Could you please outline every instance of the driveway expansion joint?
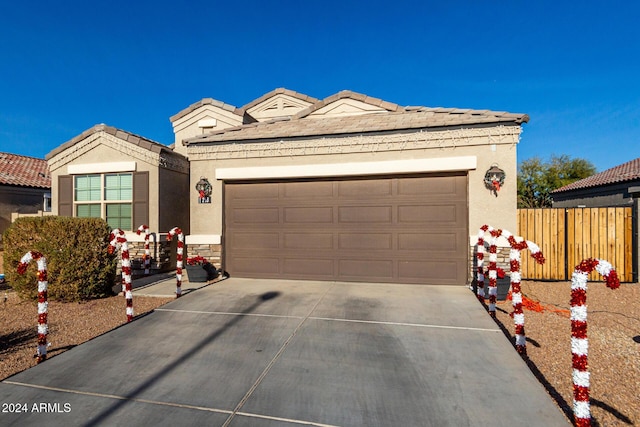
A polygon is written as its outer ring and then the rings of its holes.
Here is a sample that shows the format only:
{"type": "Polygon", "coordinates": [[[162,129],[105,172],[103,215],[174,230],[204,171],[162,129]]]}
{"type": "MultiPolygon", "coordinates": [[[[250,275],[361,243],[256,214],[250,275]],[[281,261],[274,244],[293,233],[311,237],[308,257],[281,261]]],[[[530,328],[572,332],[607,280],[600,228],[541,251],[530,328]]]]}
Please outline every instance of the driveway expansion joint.
{"type": "Polygon", "coordinates": [[[294,330],[282,345],[278,351],[267,365],[261,374],[236,406],[232,413],[225,422],[222,427],[228,427],[236,415],[244,405],[267,375],[275,363],[280,357],[288,346],[291,341],[297,334],[303,325],[319,305],[325,297],[336,285],[334,281],[325,291],[316,302],[305,317],[300,319],[301,320],[294,330]]]}

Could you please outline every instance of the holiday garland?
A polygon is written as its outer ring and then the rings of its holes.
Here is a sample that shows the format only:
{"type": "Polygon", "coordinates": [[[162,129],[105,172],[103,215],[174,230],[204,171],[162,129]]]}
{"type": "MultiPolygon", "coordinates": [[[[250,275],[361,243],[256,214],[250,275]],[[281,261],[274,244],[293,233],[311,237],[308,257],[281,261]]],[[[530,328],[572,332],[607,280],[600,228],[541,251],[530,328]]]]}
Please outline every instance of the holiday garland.
{"type": "Polygon", "coordinates": [[[184,240],[184,236],[181,229],[177,227],[172,228],[167,235],[167,241],[171,241],[174,235],[177,235],[178,241],[177,245],[176,266],[176,298],[179,298],[181,295],[181,288],[182,276],[183,262],[184,240]]]}
{"type": "Polygon", "coordinates": [[[147,277],[150,273],[150,265],[151,259],[150,255],[149,242],[150,231],[147,225],[141,225],[136,232],[139,236],[143,231],[145,234],[145,241],[144,248],[145,252],[144,259],[144,273],[147,277]]]}
{"type": "Polygon", "coordinates": [[[132,288],[131,269],[131,265],[127,240],[123,231],[117,228],[111,232],[109,239],[109,246],[108,250],[110,254],[114,253],[119,245],[121,249],[121,262],[123,290],[126,301],[126,309],[127,321],[130,322],[133,318],[132,288]]]}
{"type": "Polygon", "coordinates": [[[533,258],[540,264],[544,263],[545,259],[537,244],[527,240],[516,241],[516,237],[506,230],[495,229],[487,225],[483,225],[480,229],[478,235],[477,264],[478,275],[477,282],[477,297],[484,302],[485,297],[483,268],[484,250],[484,233],[489,232],[491,236],[489,264],[489,314],[495,318],[495,307],[497,292],[497,240],[502,234],[510,244],[510,284],[512,291],[512,300],[513,310],[512,315],[515,325],[515,340],[516,350],[522,355],[526,355],[526,339],[524,326],[523,298],[521,293],[520,252],[525,249],[529,249],[533,258]]]}
{"type": "Polygon", "coordinates": [[[34,251],[30,251],[23,256],[20,261],[17,268],[17,272],[21,275],[25,273],[29,263],[33,260],[37,261],[38,270],[37,274],[38,284],[38,330],[37,363],[40,363],[46,359],[47,347],[48,324],[47,322],[48,312],[47,289],[48,284],[47,279],[47,270],[46,259],[40,252],[34,251]]]}
{"type": "Polygon", "coordinates": [[[573,376],[573,387],[574,395],[573,404],[574,420],[577,427],[591,426],[589,394],[590,380],[588,368],[587,312],[586,295],[588,276],[595,268],[605,279],[607,287],[614,289],[618,288],[620,284],[617,274],[610,263],[599,259],[590,258],[582,261],[575,269],[572,275],[571,296],[571,341],[573,376]]]}

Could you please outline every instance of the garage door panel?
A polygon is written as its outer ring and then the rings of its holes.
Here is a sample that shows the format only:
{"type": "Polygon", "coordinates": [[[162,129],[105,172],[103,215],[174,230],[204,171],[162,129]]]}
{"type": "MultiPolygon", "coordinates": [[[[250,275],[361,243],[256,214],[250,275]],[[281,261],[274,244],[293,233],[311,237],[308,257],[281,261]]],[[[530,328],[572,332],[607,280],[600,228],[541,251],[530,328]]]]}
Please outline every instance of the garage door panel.
{"type": "Polygon", "coordinates": [[[424,284],[465,284],[468,270],[467,177],[465,173],[453,173],[444,175],[401,176],[370,179],[350,179],[287,181],[264,183],[247,182],[225,183],[225,201],[224,262],[229,274],[240,277],[252,277],[358,281],[375,281],[424,284]],[[252,199],[250,194],[261,194],[252,199]]]}
{"type": "Polygon", "coordinates": [[[338,182],[338,195],[343,198],[358,200],[358,199],[369,200],[373,197],[374,198],[391,196],[393,182],[389,180],[370,179],[372,180],[348,181],[342,181],[338,182]]]}
{"type": "Polygon", "coordinates": [[[279,185],[276,183],[255,183],[255,185],[249,186],[239,186],[234,189],[233,193],[225,196],[237,201],[261,199],[269,199],[278,200],[279,196],[279,185]]]}
{"type": "Polygon", "coordinates": [[[335,260],[331,259],[305,258],[288,258],[283,261],[283,273],[285,276],[294,277],[317,278],[332,279],[334,276],[334,268],[335,260]]]}
{"type": "Polygon", "coordinates": [[[315,182],[304,181],[300,182],[291,182],[283,187],[283,195],[285,199],[290,198],[323,198],[332,197],[334,190],[334,186],[332,182],[328,181],[321,181],[315,182]]]}
{"type": "Polygon", "coordinates": [[[275,250],[279,248],[279,233],[272,232],[274,233],[254,232],[256,233],[235,233],[229,237],[229,244],[236,248],[244,250],[249,250],[256,249],[260,250],[269,249],[275,250]]]}
{"type": "Polygon", "coordinates": [[[389,250],[393,248],[393,233],[338,233],[338,246],[340,249],[353,250],[389,250]]]}
{"type": "Polygon", "coordinates": [[[398,233],[398,249],[402,251],[414,250],[423,251],[427,251],[448,252],[454,254],[459,250],[459,243],[460,239],[457,233],[417,233],[398,233]]]}
{"type": "Polygon", "coordinates": [[[230,220],[238,224],[257,224],[255,223],[264,224],[279,224],[279,209],[275,207],[273,208],[237,208],[232,210],[230,220]]]}
{"type": "Polygon", "coordinates": [[[443,204],[436,205],[411,205],[399,206],[398,211],[398,221],[401,223],[413,223],[432,224],[437,223],[454,225],[459,223],[461,214],[465,208],[461,205],[443,204]]]}
{"type": "Polygon", "coordinates": [[[393,279],[393,260],[359,259],[361,260],[339,260],[339,276],[353,280],[356,279],[360,281],[368,281],[389,280],[393,279]]]}
{"type": "Polygon", "coordinates": [[[241,272],[246,277],[273,277],[279,275],[279,259],[276,257],[267,257],[263,256],[234,257],[229,266],[229,270],[241,272]]]}
{"type": "Polygon", "coordinates": [[[286,232],[284,235],[284,249],[298,249],[302,250],[307,249],[333,249],[334,245],[334,233],[294,233],[286,232]]]}
{"type": "Polygon", "coordinates": [[[284,223],[287,224],[312,223],[325,224],[329,224],[333,223],[333,208],[325,206],[321,207],[302,207],[284,208],[284,223]]]}
{"type": "Polygon", "coordinates": [[[466,179],[451,179],[451,177],[424,177],[408,180],[400,180],[398,186],[398,192],[400,195],[439,196],[444,196],[460,198],[466,198],[466,179]]]}
{"type": "Polygon", "coordinates": [[[340,223],[357,223],[361,224],[368,223],[391,223],[393,216],[393,208],[390,206],[347,206],[338,208],[338,217],[340,223]]]}
{"type": "Polygon", "coordinates": [[[445,284],[454,284],[458,277],[456,273],[459,269],[459,264],[454,261],[450,261],[446,259],[435,260],[425,259],[416,259],[414,260],[408,260],[399,262],[399,277],[406,280],[421,279],[427,278],[431,283],[436,284],[440,283],[445,284]]]}

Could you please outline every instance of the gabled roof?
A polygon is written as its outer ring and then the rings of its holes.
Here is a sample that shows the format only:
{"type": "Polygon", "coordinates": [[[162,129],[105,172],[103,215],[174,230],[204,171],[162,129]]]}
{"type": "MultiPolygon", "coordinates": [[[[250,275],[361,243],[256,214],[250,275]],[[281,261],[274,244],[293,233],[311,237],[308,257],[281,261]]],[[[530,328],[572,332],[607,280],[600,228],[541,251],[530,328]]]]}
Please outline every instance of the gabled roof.
{"type": "Polygon", "coordinates": [[[640,158],[638,158],[614,167],[597,174],[591,176],[564,186],[551,192],[553,193],[558,193],[573,190],[601,186],[635,180],[640,180],[640,158]]]}
{"type": "Polygon", "coordinates": [[[318,136],[388,131],[471,125],[494,124],[521,124],[529,120],[528,115],[484,110],[452,109],[452,108],[399,107],[396,111],[382,113],[329,117],[319,120],[296,118],[281,119],[249,124],[228,128],[185,140],[183,143],[188,144],[203,142],[220,142],[318,136]]]}
{"type": "Polygon", "coordinates": [[[343,90],[322,100],[323,101],[316,102],[311,106],[306,109],[301,111],[293,117],[296,119],[306,117],[318,110],[335,102],[346,99],[349,99],[362,102],[374,106],[378,107],[391,112],[398,112],[403,110],[403,108],[396,104],[355,92],[347,90],[343,90]]]}
{"type": "Polygon", "coordinates": [[[237,107],[211,98],[203,98],[203,99],[192,104],[188,107],[182,110],[176,114],[170,117],[170,122],[174,123],[173,122],[206,105],[211,105],[222,109],[230,112],[237,115],[242,116],[245,111],[240,111],[237,107]]]}
{"type": "Polygon", "coordinates": [[[44,159],[48,160],[60,153],[70,148],[90,136],[98,132],[104,132],[112,135],[118,138],[156,153],[160,153],[162,151],[173,153],[172,149],[165,145],[135,134],[103,124],[98,124],[89,129],[58,147],[46,155],[44,159]]]}
{"type": "Polygon", "coordinates": [[[51,178],[46,160],[36,158],[7,153],[0,153],[0,184],[40,188],[51,188],[51,178]]]}
{"type": "Polygon", "coordinates": [[[277,95],[287,95],[305,102],[312,103],[316,103],[320,100],[301,93],[284,88],[277,88],[272,91],[267,93],[243,106],[239,110],[240,113],[243,114],[250,109],[255,106],[277,95]]]}

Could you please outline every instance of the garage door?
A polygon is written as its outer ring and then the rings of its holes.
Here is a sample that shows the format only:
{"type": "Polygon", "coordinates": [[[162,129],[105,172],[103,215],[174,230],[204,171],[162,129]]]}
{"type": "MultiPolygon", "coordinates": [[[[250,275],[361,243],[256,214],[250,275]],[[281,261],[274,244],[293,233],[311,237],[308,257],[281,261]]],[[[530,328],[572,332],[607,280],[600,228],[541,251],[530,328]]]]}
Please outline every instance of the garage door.
{"type": "Polygon", "coordinates": [[[225,268],[232,277],[304,279],[426,284],[466,284],[468,266],[467,174],[448,174],[375,178],[261,182],[225,182],[225,231],[224,236],[225,268]]]}

